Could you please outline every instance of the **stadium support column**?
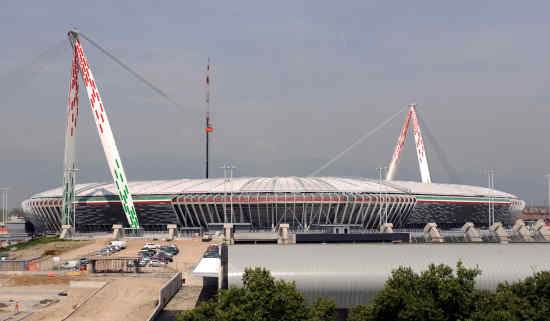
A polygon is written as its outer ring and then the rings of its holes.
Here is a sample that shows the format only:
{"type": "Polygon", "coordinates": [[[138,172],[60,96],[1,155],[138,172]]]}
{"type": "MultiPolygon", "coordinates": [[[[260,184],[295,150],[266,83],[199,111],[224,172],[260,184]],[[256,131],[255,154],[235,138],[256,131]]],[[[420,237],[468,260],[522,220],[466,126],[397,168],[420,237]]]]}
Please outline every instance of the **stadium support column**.
{"type": "Polygon", "coordinates": [[[411,107],[403,125],[401,132],[396,145],[392,159],[390,163],[388,171],[386,176],[386,180],[393,180],[399,163],[401,151],[404,145],[408,130],[412,112],[412,107],[411,107]]]}
{"type": "Polygon", "coordinates": [[[415,109],[416,105],[415,103],[409,104],[412,115],[413,129],[416,147],[417,151],[417,155],[422,181],[424,183],[431,183],[431,178],[428,163],[428,161],[419,124],[415,109]]]}
{"type": "Polygon", "coordinates": [[[128,183],[119,153],[109,121],[107,117],[106,109],[103,103],[89,64],[86,58],[79,39],[79,35],[77,31],[71,30],[68,34],[70,42],[74,49],[78,60],[78,64],[81,76],[85,86],[98,132],[110,171],[120,198],[121,204],[130,227],[135,229],[139,228],[139,224],[134,205],[133,198],[128,186],[128,183]]]}
{"type": "Polygon", "coordinates": [[[79,111],[79,107],[78,58],[78,54],[74,46],[70,80],[67,107],[67,115],[65,139],[64,160],[63,189],[62,217],[61,220],[63,225],[71,225],[71,220],[74,215],[74,198],[75,194],[76,154],[75,143],[79,111]]]}

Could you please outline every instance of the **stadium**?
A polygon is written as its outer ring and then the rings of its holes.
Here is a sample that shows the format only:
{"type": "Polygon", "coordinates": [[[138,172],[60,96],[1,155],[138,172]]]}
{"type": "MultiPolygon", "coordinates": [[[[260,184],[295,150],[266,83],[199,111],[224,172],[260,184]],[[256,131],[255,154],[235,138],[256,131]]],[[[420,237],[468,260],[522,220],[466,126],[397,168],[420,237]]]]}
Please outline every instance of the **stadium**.
{"type": "Polygon", "coordinates": [[[67,107],[63,183],[61,187],[37,194],[21,203],[27,219],[35,231],[60,232],[64,226],[82,232],[109,231],[115,223],[129,228],[153,231],[165,230],[168,224],[176,224],[180,230],[209,231],[218,230],[226,223],[233,223],[236,228],[252,231],[273,230],[283,223],[289,224],[291,230],[298,231],[327,230],[338,233],[356,229],[363,231],[376,228],[383,222],[390,222],[397,228],[422,228],[426,223],[433,222],[444,228],[460,227],[468,221],[482,227],[498,221],[510,226],[518,217],[525,203],[513,195],[490,188],[470,186],[432,183],[424,144],[414,103],[409,104],[409,111],[399,137],[385,179],[374,180],[362,178],[318,177],[318,173],[406,109],[401,110],[307,177],[209,178],[209,136],[213,131],[209,111],[209,64],[206,77],[206,178],[131,182],[127,179],[112,130],[92,72],[79,39],[79,31],[71,30],[68,34],[73,50],[73,55],[67,107]],[[92,183],[75,185],[76,159],[75,141],[79,111],[79,74],[85,87],[113,183],[92,183]],[[394,179],[409,126],[412,122],[414,139],[422,182],[402,181],[394,179]]]}
{"type": "MultiPolygon", "coordinates": [[[[251,231],[272,230],[282,223],[288,223],[291,229],[297,231],[319,230],[337,226],[352,229],[373,229],[379,226],[380,217],[387,214],[388,220],[398,228],[422,228],[427,222],[435,222],[443,228],[461,227],[465,222],[473,222],[479,226],[487,226],[488,203],[494,204],[496,220],[510,225],[517,219],[525,203],[513,195],[496,190],[476,186],[412,182],[408,181],[389,181],[358,178],[326,177],[272,177],[267,178],[201,179],[187,179],[132,182],[128,184],[134,196],[134,202],[140,225],[143,229],[152,231],[165,230],[167,224],[177,224],[179,229],[192,229],[204,231],[219,230],[224,222],[231,222],[251,231]]],[[[113,184],[91,184],[76,184],[76,195],[74,204],[76,211],[76,229],[81,232],[110,231],[114,223],[128,226],[116,188],[113,184]]],[[[60,187],[34,195],[22,204],[28,219],[37,230],[55,232],[61,231],[61,218],[63,189],[60,187]]]]}

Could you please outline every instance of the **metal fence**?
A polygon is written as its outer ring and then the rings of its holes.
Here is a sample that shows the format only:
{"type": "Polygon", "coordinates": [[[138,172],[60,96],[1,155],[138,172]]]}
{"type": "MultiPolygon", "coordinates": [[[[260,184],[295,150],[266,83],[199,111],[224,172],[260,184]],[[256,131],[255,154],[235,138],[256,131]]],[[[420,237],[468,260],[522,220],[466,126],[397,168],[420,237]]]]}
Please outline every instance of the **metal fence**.
{"type": "Polygon", "coordinates": [[[31,260],[2,260],[4,261],[0,261],[0,271],[4,272],[5,271],[25,271],[27,270],[27,266],[31,260]]]}

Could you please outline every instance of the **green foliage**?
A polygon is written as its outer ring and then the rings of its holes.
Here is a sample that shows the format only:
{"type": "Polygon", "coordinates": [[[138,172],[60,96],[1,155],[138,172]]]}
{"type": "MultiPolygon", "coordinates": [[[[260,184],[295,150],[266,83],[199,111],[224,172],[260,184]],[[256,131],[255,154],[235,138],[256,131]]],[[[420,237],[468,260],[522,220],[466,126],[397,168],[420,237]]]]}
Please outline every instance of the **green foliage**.
{"type": "Polygon", "coordinates": [[[372,306],[360,304],[351,309],[348,315],[348,321],[358,321],[369,320],[369,315],[371,315],[372,306]]]}
{"type": "MultiPolygon", "coordinates": [[[[466,268],[458,261],[455,271],[447,265],[430,265],[426,271],[418,273],[407,267],[401,267],[393,271],[384,288],[378,293],[370,304],[356,306],[349,312],[348,321],[392,320],[432,321],[518,321],[522,320],[545,321],[550,320],[550,271],[540,272],[519,282],[499,284],[495,292],[475,289],[475,280],[482,272],[476,268],[472,269],[466,268]]],[[[296,288],[294,283],[275,280],[267,269],[246,269],[243,275],[243,288],[232,287],[221,291],[217,297],[207,302],[203,302],[196,308],[179,316],[178,320],[192,321],[221,320],[273,320],[336,321],[337,315],[335,302],[328,298],[316,298],[311,306],[306,303],[304,297],[296,288]]]]}
{"type": "Polygon", "coordinates": [[[307,303],[301,292],[297,290],[294,282],[286,282],[282,280],[275,280],[268,270],[259,268],[246,269],[242,277],[243,283],[243,288],[231,287],[226,290],[221,290],[216,297],[207,302],[203,302],[193,310],[185,312],[178,317],[179,321],[228,320],[274,320],[290,321],[311,320],[335,320],[336,314],[336,307],[333,301],[329,299],[316,299],[312,309],[307,303]]]}
{"type": "Polygon", "coordinates": [[[401,267],[393,271],[391,276],[386,282],[385,288],[377,294],[372,303],[367,306],[359,306],[351,310],[349,321],[367,320],[464,320],[472,314],[474,293],[475,279],[482,272],[478,269],[469,269],[464,267],[461,262],[457,262],[456,275],[451,267],[444,265],[430,265],[427,270],[419,274],[408,267],[401,267]]]}
{"type": "Polygon", "coordinates": [[[310,321],[336,321],[337,317],[336,304],[332,299],[325,297],[316,297],[312,305],[310,321]]]}
{"type": "Polygon", "coordinates": [[[27,248],[41,244],[45,244],[55,242],[78,242],[78,240],[75,240],[61,239],[57,236],[46,236],[48,237],[43,237],[39,239],[31,240],[27,242],[15,244],[5,248],[0,249],[0,252],[4,252],[8,251],[13,248],[17,250],[19,250],[27,248]]]}
{"type": "Polygon", "coordinates": [[[473,317],[474,320],[526,320],[541,321],[550,319],[550,271],[543,271],[526,278],[525,280],[517,282],[511,284],[507,282],[499,284],[495,293],[488,294],[484,293],[487,297],[486,304],[479,304],[478,310],[473,317]]]}
{"type": "Polygon", "coordinates": [[[393,271],[391,276],[386,282],[385,288],[378,293],[371,304],[357,306],[350,311],[347,321],[392,320],[412,320],[425,321],[439,320],[452,321],[456,320],[479,321],[503,321],[530,320],[537,321],[550,320],[550,272],[540,272],[522,281],[510,284],[506,283],[499,284],[495,292],[475,289],[475,278],[482,272],[478,269],[467,269],[458,261],[455,275],[451,268],[444,265],[430,265],[427,270],[419,274],[414,272],[410,268],[402,267],[393,271]]]}

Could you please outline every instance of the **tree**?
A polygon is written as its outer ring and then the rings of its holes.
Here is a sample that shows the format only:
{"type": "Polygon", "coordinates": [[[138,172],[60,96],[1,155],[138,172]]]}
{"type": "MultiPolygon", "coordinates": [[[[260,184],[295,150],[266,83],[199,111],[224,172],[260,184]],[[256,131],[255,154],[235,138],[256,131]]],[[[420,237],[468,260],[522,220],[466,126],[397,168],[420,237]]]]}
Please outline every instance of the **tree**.
{"type": "Polygon", "coordinates": [[[477,311],[473,316],[473,320],[528,320],[539,321],[548,320],[550,315],[550,271],[537,272],[532,276],[520,281],[513,283],[506,282],[499,284],[494,294],[486,294],[486,302],[479,304],[477,311]]]}
{"type": "Polygon", "coordinates": [[[453,269],[445,265],[430,265],[427,270],[419,274],[414,272],[410,267],[401,267],[393,271],[390,277],[386,282],[385,288],[376,295],[372,303],[368,306],[360,305],[354,308],[350,313],[348,320],[352,321],[367,320],[456,320],[465,320],[473,313],[473,299],[475,291],[475,278],[482,272],[478,269],[467,269],[458,261],[455,276],[453,269]]]}
{"type": "Polygon", "coordinates": [[[331,299],[326,297],[316,297],[312,305],[310,321],[336,321],[337,317],[337,313],[336,306],[335,302],[331,299]]]}
{"type": "Polygon", "coordinates": [[[242,277],[244,287],[238,288],[233,286],[225,290],[221,290],[216,297],[207,302],[203,302],[193,310],[185,312],[177,318],[182,321],[225,320],[284,320],[292,321],[309,320],[335,320],[336,312],[336,307],[333,301],[329,299],[316,299],[312,309],[309,305],[301,292],[297,290],[294,282],[286,282],[282,280],[275,280],[268,270],[259,268],[246,269],[242,277]]]}

